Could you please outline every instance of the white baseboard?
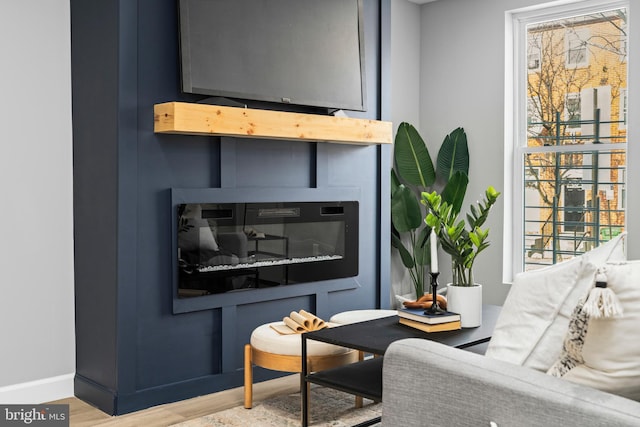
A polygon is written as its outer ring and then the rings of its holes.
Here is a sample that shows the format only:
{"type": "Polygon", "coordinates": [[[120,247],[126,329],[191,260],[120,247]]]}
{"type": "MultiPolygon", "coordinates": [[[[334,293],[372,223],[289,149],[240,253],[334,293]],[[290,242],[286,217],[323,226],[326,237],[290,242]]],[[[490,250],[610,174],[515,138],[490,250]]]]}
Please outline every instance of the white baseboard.
{"type": "Polygon", "coordinates": [[[0,387],[0,402],[3,404],[38,404],[70,397],[74,396],[74,379],[75,373],[72,373],[63,375],[7,386],[0,387]]]}

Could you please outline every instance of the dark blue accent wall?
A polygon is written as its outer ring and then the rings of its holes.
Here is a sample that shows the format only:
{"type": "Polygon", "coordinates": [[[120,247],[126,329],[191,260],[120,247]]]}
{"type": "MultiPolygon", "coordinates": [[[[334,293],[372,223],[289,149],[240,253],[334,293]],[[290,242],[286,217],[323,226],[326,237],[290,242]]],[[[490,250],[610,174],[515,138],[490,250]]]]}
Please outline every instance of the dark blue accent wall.
{"type": "MultiPolygon", "coordinates": [[[[389,191],[390,147],[153,134],[153,104],[169,101],[194,101],[198,100],[180,93],[176,0],[71,0],[74,157],[74,202],[77,364],[74,394],[111,414],[121,414],[163,403],[184,399],[242,385],[242,350],[255,326],[282,318],[292,310],[307,309],[326,319],[335,313],[353,309],[384,307],[389,305],[389,191]],[[339,200],[346,190],[358,196],[360,209],[359,276],[290,286],[230,298],[222,304],[208,304],[175,311],[172,277],[172,252],[171,189],[215,189],[250,194],[271,192],[274,197],[303,198],[316,191],[339,200]]],[[[389,0],[364,0],[368,112],[349,114],[355,117],[386,119],[389,21],[389,0]]],[[[256,368],[255,381],[273,378],[277,373],[256,368]]]]}

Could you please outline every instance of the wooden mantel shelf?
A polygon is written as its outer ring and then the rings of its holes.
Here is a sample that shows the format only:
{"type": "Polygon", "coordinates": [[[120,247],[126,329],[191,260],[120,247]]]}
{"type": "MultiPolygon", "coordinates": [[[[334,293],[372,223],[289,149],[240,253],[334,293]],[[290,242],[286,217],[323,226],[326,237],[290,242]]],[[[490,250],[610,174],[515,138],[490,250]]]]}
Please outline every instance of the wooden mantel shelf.
{"type": "Polygon", "coordinates": [[[170,102],[154,105],[154,133],[187,134],[276,139],[368,145],[375,144],[392,144],[392,126],[391,122],[309,114],[198,104],[178,102],[170,102]]]}

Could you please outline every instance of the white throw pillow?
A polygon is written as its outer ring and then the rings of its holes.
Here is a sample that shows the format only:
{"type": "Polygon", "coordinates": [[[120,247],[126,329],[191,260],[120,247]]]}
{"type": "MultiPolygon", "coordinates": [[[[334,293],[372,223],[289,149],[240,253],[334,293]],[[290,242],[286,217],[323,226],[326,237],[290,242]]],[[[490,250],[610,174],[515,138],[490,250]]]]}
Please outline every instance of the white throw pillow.
{"type": "Polygon", "coordinates": [[[640,399],[640,260],[619,264],[607,264],[604,269],[606,277],[607,288],[615,294],[622,309],[622,315],[605,318],[587,318],[586,322],[579,320],[586,317],[578,312],[573,323],[574,329],[567,334],[567,351],[550,372],[573,382],[585,385],[636,400],[640,399]],[[571,358],[573,363],[566,367],[567,358],[571,358]]]}
{"type": "Polygon", "coordinates": [[[608,261],[622,261],[626,259],[624,247],[625,232],[608,242],[576,258],[541,269],[518,274],[505,301],[487,349],[486,356],[546,372],[560,355],[564,339],[572,313],[580,298],[584,297],[593,284],[597,267],[603,265],[608,261]]]}

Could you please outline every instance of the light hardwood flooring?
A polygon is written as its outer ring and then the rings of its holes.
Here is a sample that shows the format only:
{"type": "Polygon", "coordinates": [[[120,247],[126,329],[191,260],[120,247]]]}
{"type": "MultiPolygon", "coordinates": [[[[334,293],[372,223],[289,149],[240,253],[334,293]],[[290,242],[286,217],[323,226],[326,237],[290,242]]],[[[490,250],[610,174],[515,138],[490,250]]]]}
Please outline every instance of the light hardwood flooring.
{"type": "MultiPolygon", "coordinates": [[[[128,427],[153,427],[167,426],[196,418],[236,406],[243,405],[244,399],[243,387],[227,390],[178,402],[161,405],[132,413],[118,416],[111,416],[75,397],[64,399],[49,403],[70,404],[70,426],[85,427],[109,426],[128,427]]],[[[253,397],[255,402],[278,395],[300,391],[300,375],[295,374],[255,384],[253,388],[253,397]]]]}

